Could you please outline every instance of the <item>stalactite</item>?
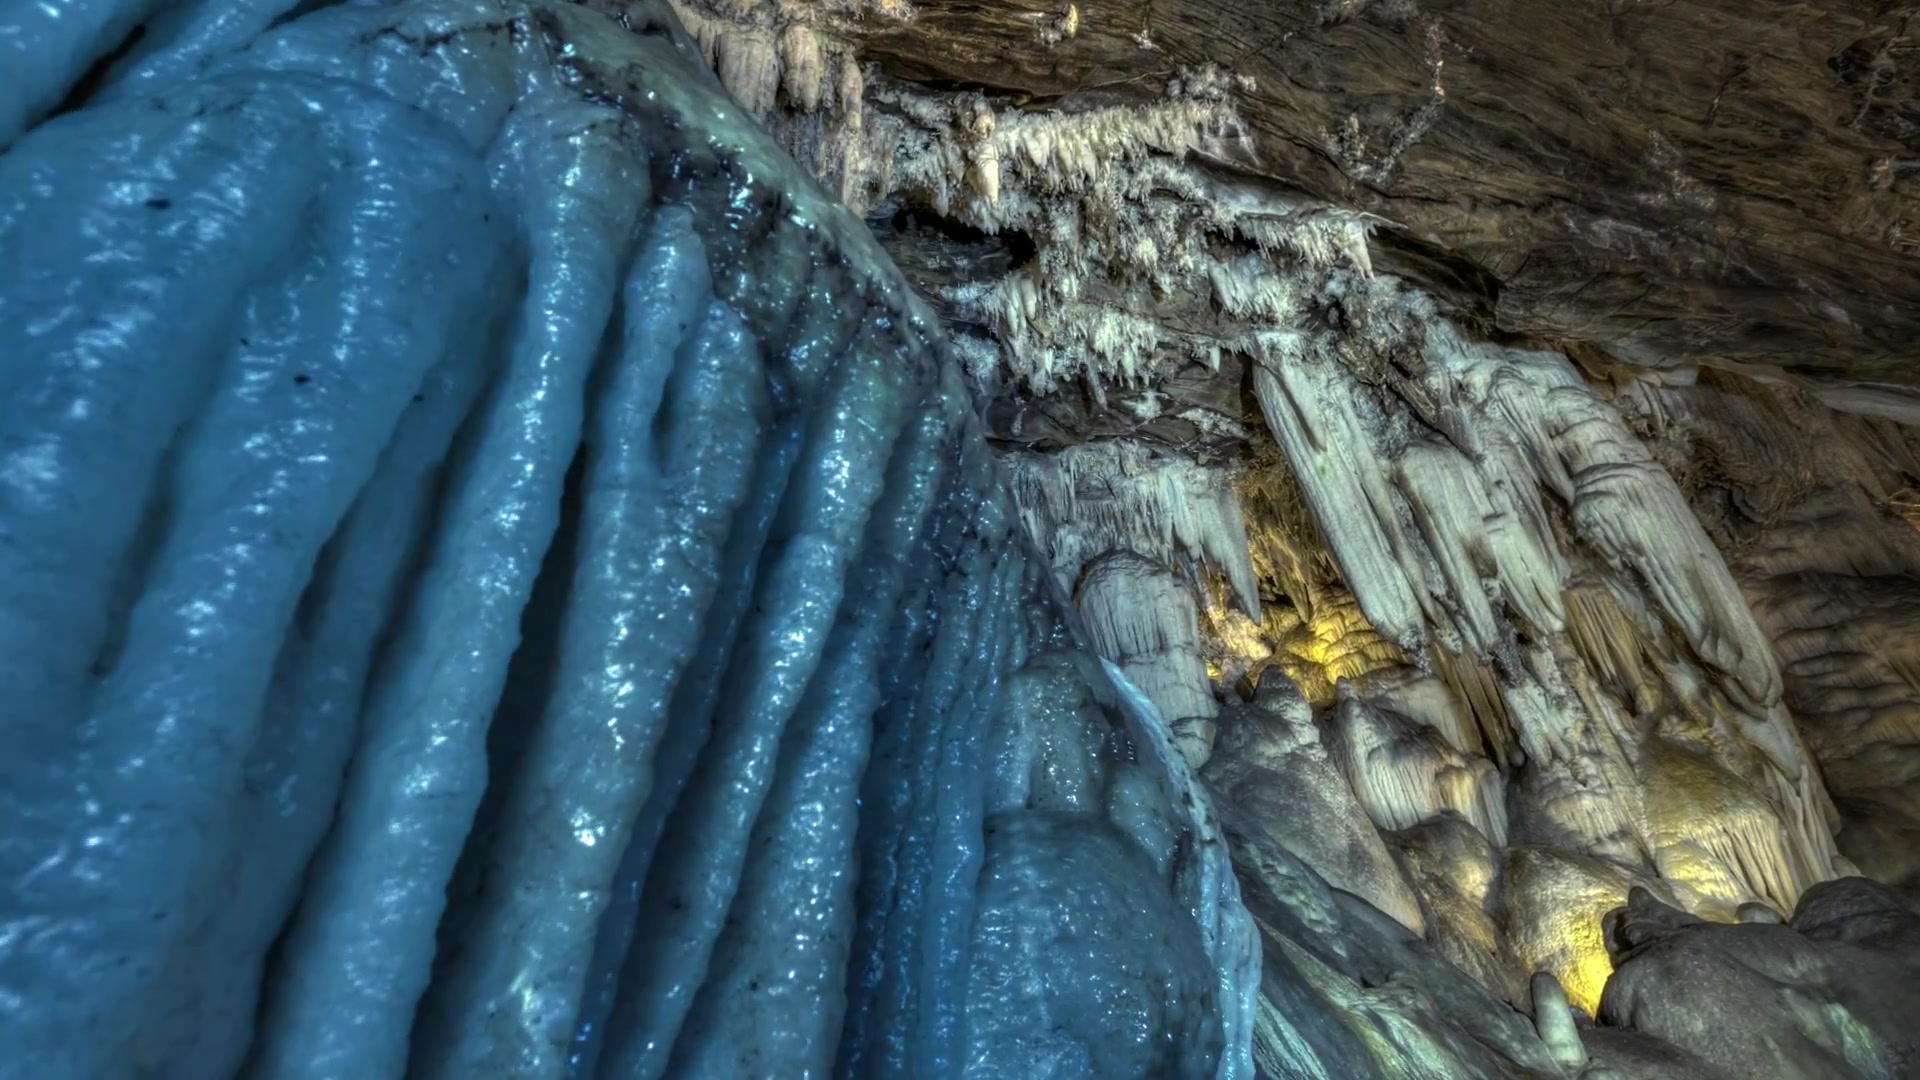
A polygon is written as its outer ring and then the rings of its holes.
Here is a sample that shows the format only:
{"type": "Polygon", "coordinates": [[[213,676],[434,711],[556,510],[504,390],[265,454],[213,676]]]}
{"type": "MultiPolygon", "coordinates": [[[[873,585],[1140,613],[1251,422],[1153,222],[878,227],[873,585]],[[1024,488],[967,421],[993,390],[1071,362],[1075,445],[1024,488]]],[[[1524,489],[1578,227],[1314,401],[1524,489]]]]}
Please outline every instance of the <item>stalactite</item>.
{"type": "Polygon", "coordinates": [[[1123,550],[1103,555],[1089,564],[1073,597],[1095,651],[1118,667],[1155,706],[1157,713],[1169,726],[1177,746],[1190,766],[1198,769],[1209,757],[1214,739],[1214,718],[1218,711],[1202,657],[1193,592],[1164,564],[1123,550]]]}
{"type": "Polygon", "coordinates": [[[1447,810],[1462,815],[1496,845],[1506,844],[1507,824],[1504,783],[1490,762],[1455,749],[1440,732],[1364,701],[1344,683],[1332,735],[1332,751],[1360,802],[1377,826],[1384,830],[1408,829],[1447,810]]]}
{"type": "Polygon", "coordinates": [[[1360,896],[1418,935],[1428,928],[1421,906],[1347,782],[1327,752],[1307,702],[1288,680],[1271,671],[1263,674],[1252,705],[1230,704],[1221,717],[1221,753],[1202,771],[1202,778],[1230,806],[1239,822],[1301,858],[1333,886],[1360,896]]]}
{"type": "MultiPolygon", "coordinates": [[[[1592,694],[1596,684],[1624,697],[1630,709],[1683,710],[1711,684],[1730,706],[1704,724],[1727,767],[1742,775],[1764,761],[1755,791],[1789,826],[1773,856],[1746,858],[1737,872],[1756,896],[1780,888],[1796,892],[1835,868],[1826,832],[1790,824],[1815,819],[1824,800],[1779,706],[1781,677],[1722,560],[1687,510],[1678,488],[1613,412],[1557,358],[1466,344],[1416,298],[1397,300],[1379,283],[1354,308],[1364,314],[1361,344],[1334,349],[1305,335],[1274,337],[1254,375],[1264,414],[1300,479],[1307,504],[1365,612],[1383,634],[1419,655],[1429,644],[1449,680],[1470,703],[1497,754],[1512,740],[1534,769],[1564,768],[1576,758],[1594,762],[1615,779],[1598,785],[1539,777],[1536,808],[1558,839],[1582,850],[1632,851],[1646,834],[1631,815],[1603,808],[1637,786],[1620,750],[1619,706],[1592,694]],[[1383,385],[1359,380],[1354,358],[1367,348],[1415,356],[1383,385]],[[1644,599],[1645,617],[1636,620],[1619,603],[1623,591],[1644,599]],[[1490,660],[1501,676],[1492,685],[1463,669],[1490,660]],[[1549,502],[1566,507],[1566,526],[1554,525],[1549,502]],[[1662,645],[1669,628],[1683,649],[1662,645]],[[1784,880],[1768,866],[1792,868],[1784,880]]],[[[1746,851],[1750,829],[1728,823],[1728,843],[1746,851]]]]}
{"type": "MultiPolygon", "coordinates": [[[[1920,472],[1911,429],[1877,419],[1836,415],[1807,392],[1704,370],[1691,386],[1663,388],[1633,381],[1617,395],[1620,407],[1683,484],[1715,542],[1730,553],[1730,568],[1780,659],[1785,692],[1797,729],[1840,800],[1838,846],[1865,871],[1885,881],[1920,882],[1919,755],[1912,753],[1920,723],[1912,690],[1920,676],[1911,643],[1916,579],[1920,581],[1920,537],[1899,514],[1905,485],[1920,472]]],[[[1818,812],[1794,828],[1827,827],[1818,812]]]]}
{"type": "Polygon", "coordinates": [[[1259,593],[1249,560],[1244,520],[1231,482],[1191,460],[1172,455],[1154,455],[1137,444],[1117,440],[1075,447],[1055,454],[1029,454],[1006,457],[1002,463],[1029,534],[1050,558],[1063,588],[1071,591],[1088,561],[1111,550],[1131,550],[1172,563],[1178,551],[1225,572],[1241,609],[1257,619],[1260,612],[1259,593]]]}

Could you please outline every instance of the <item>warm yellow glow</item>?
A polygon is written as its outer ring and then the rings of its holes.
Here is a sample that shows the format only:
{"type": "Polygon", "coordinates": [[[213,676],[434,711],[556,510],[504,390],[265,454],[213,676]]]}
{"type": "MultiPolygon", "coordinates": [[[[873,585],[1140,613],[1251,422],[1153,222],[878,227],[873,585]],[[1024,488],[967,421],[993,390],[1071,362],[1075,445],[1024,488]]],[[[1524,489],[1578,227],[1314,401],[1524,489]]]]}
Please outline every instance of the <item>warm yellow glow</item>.
{"type": "Polygon", "coordinates": [[[1905,488],[1888,497],[1888,506],[1890,510],[1905,520],[1917,530],[1920,530],[1920,489],[1905,488]]]}
{"type": "Polygon", "coordinates": [[[1572,935],[1569,943],[1572,948],[1573,958],[1567,970],[1555,972],[1566,991],[1571,1004],[1583,1009],[1591,1016],[1597,1013],[1604,988],[1614,969],[1611,959],[1605,948],[1599,917],[1586,920],[1583,930],[1572,935]]]}
{"type": "Polygon", "coordinates": [[[1714,760],[1706,750],[1655,737],[1645,747],[1646,808],[1654,846],[1654,860],[1662,878],[1675,883],[1685,906],[1695,914],[1731,922],[1740,904],[1757,898],[1780,910],[1792,910],[1802,890],[1816,880],[1811,868],[1803,865],[1775,808],[1753,787],[1714,760]]]}
{"type": "Polygon", "coordinates": [[[1332,586],[1321,593],[1311,619],[1304,619],[1299,612],[1271,605],[1261,630],[1271,644],[1272,660],[1296,683],[1307,700],[1319,708],[1332,704],[1338,679],[1356,680],[1378,671],[1405,665],[1405,656],[1396,646],[1377,635],[1349,594],[1332,586]]]}
{"type": "Polygon", "coordinates": [[[1546,848],[1523,847],[1508,849],[1506,882],[1508,941],[1524,971],[1551,971],[1560,981],[1571,1004],[1593,1015],[1598,1008],[1602,992],[1613,969],[1603,941],[1602,920],[1612,910],[1624,906],[1628,892],[1639,880],[1620,866],[1599,859],[1546,848]]]}

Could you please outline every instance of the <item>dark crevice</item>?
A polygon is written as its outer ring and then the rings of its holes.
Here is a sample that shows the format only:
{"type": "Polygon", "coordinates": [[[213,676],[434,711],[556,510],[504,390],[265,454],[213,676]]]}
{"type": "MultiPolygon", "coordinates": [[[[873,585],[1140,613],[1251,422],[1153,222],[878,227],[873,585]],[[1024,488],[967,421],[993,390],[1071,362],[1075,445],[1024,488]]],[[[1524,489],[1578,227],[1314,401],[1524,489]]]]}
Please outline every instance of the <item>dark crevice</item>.
{"type": "MultiPolygon", "coordinates": [[[[455,463],[468,456],[459,449],[476,441],[487,410],[475,407],[465,418],[441,464],[423,479],[428,490],[425,509],[412,529],[393,539],[408,546],[396,579],[399,587],[386,608],[384,620],[372,643],[359,701],[350,721],[357,727],[367,711],[367,703],[391,675],[392,664],[405,661],[395,649],[405,632],[409,616],[427,587],[437,539],[441,534],[457,498],[462,472],[455,463]]],[[[335,842],[346,778],[363,747],[356,732],[351,753],[339,774],[330,778],[333,802],[326,828],[320,832],[301,872],[302,884],[266,953],[259,995],[254,1003],[257,1031],[273,1007],[292,934],[300,923],[322,852],[335,842]]],[[[309,606],[327,600],[334,572],[331,566],[340,532],[324,547],[315,579],[301,599],[298,618],[303,633],[320,614],[309,606]]],[[[239,1075],[255,1075],[259,1045],[256,1041],[239,1075]]]]}
{"type": "Polygon", "coordinates": [[[178,431],[155,467],[155,479],[134,538],[117,570],[113,589],[110,595],[107,635],[91,666],[91,675],[104,680],[117,667],[126,644],[134,606],[146,589],[151,571],[172,528],[174,517],[174,489],[179,461],[190,429],[184,428],[178,431]]]}
{"type": "MultiPolygon", "coordinates": [[[[467,932],[478,906],[490,890],[509,887],[511,883],[489,880],[489,858],[500,850],[496,841],[507,807],[527,779],[516,766],[526,760],[534,732],[539,728],[552,699],[567,608],[573,590],[584,501],[584,482],[588,452],[584,446],[577,449],[564,483],[558,526],[548,545],[520,623],[519,646],[510,661],[506,680],[488,728],[487,755],[489,782],[447,891],[447,910],[438,929],[434,979],[430,985],[444,985],[443,978],[468,946],[467,932]]],[[[431,1037],[433,1033],[416,1029],[416,1038],[431,1037]]],[[[431,1023],[424,1009],[417,1020],[431,1023]]]]}
{"type": "Polygon", "coordinates": [[[270,28],[276,28],[299,19],[314,12],[328,8],[342,5],[346,0],[302,0],[273,21],[270,28]]]}
{"type": "Polygon", "coordinates": [[[112,50],[98,59],[74,85],[60,105],[55,109],[52,115],[57,116],[77,110],[88,104],[104,85],[110,72],[146,36],[147,27],[144,23],[134,27],[123,41],[112,50]]]}
{"type": "Polygon", "coordinates": [[[982,280],[1021,269],[1037,258],[1038,245],[1030,234],[1014,229],[991,233],[920,207],[896,206],[868,220],[868,225],[891,255],[918,285],[924,279],[957,282],[982,280]]]}

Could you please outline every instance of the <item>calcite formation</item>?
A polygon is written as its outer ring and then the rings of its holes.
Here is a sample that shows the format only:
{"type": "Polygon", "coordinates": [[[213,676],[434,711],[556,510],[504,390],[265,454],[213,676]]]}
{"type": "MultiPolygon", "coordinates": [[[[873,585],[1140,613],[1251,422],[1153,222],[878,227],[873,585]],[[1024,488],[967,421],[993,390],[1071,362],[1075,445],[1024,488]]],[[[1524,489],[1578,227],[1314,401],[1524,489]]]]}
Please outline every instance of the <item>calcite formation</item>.
{"type": "MultiPolygon", "coordinates": [[[[1663,324],[1587,336],[1602,348],[1485,339],[1489,314],[1415,228],[1433,218],[1387,197],[1329,201],[1275,184],[1273,101],[1315,94],[1243,51],[1207,68],[1178,48],[1145,75],[1161,41],[1195,32],[1181,18],[1120,48],[1118,23],[1088,17],[1075,39],[1030,36],[1024,8],[974,13],[935,3],[884,18],[840,17],[834,31],[868,57],[869,108],[856,131],[806,103],[774,103],[768,126],[863,208],[962,342],[1026,522],[1065,588],[1093,600],[1094,641],[1118,664],[1151,655],[1162,704],[1178,713],[1205,711],[1166,646],[1187,639],[1189,606],[1160,594],[1184,577],[1220,708],[1209,775],[1225,801],[1268,808],[1240,819],[1246,841],[1284,849],[1392,912],[1500,998],[1527,1008],[1534,985],[1591,1016],[1612,971],[1599,920],[1638,886],[1714,920],[1786,914],[1814,884],[1855,873],[1857,856],[1887,881],[1909,874],[1902,716],[1916,684],[1901,674],[1906,565],[1916,548],[1897,496],[1919,475],[1897,398],[1723,360],[1715,374],[1663,324]],[[1246,735],[1238,700],[1261,695],[1262,669],[1291,677],[1315,712],[1277,755],[1246,735]],[[1379,839],[1326,846],[1274,823],[1273,790],[1308,790],[1318,818],[1362,814],[1379,839]],[[1870,477],[1843,497],[1852,533],[1825,547],[1808,532],[1841,504],[1809,492],[1808,473],[1870,477]],[[1829,442],[1766,435],[1804,419],[1850,433],[1829,442]],[[1103,557],[1129,568],[1138,601],[1124,606],[1103,557]],[[1853,582],[1843,563],[1892,588],[1869,602],[1853,582]],[[945,255],[922,252],[931,221],[946,223],[945,255]],[[1087,89],[1094,72],[1121,72],[1125,90],[1087,89]],[[945,90],[933,73],[989,89],[945,90]],[[1213,524],[1237,509],[1243,528],[1213,524]],[[1797,510],[1803,532],[1776,524],[1797,510]]],[[[1436,160],[1419,142],[1477,107],[1447,99],[1450,18],[1357,7],[1303,14],[1284,50],[1319,50],[1368,26],[1425,27],[1435,96],[1373,161],[1363,123],[1333,141],[1342,169],[1383,191],[1421,182],[1402,159],[1436,160]]],[[[1553,1014],[1541,1029],[1560,1068],[1586,1067],[1553,1014]]],[[[1660,166],[1696,198],[1682,152],[1659,143],[1660,166]]],[[[1717,322],[1689,342],[1741,340],[1717,322]]],[[[1533,331],[1552,315],[1501,307],[1533,331]]]]}
{"type": "MultiPolygon", "coordinates": [[[[944,334],[857,220],[813,183],[729,100],[670,11],[649,6],[425,0],[316,9],[214,4],[151,21],[136,48],[76,84],[148,10],[137,3],[5,8],[0,25],[34,62],[6,68],[0,162],[0,591],[7,754],[0,781],[0,1074],[83,1080],[113,1076],[1026,1076],[1037,1059],[1058,1075],[1249,1077],[1259,949],[1208,804],[1150,704],[1086,650],[999,480],[944,334]]],[[[734,83],[764,76],[766,51],[729,43],[718,56],[734,83]]]]}
{"type": "Polygon", "coordinates": [[[1910,260],[1904,23],[1704,0],[1602,15],[1369,3],[1242,6],[774,0],[0,3],[0,607],[0,724],[0,1076],[1063,1077],[1902,1076],[1920,1067],[1911,981],[1920,929],[1920,445],[1910,260]],[[1736,47],[1723,73],[1681,56],[1705,26],[1736,47]]]}

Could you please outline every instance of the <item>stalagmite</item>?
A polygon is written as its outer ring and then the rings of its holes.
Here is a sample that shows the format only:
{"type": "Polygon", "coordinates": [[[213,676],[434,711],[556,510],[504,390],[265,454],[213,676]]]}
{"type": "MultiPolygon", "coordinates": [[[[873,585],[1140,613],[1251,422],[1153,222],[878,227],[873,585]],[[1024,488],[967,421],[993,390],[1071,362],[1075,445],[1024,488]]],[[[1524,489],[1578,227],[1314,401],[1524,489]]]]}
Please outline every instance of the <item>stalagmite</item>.
{"type": "Polygon", "coordinates": [[[1586,1064],[1587,1056],[1571,1014],[1571,1007],[1557,979],[1550,972],[1538,972],[1531,979],[1530,990],[1536,1025],[1542,1038],[1558,1063],[1569,1068],[1578,1068],[1586,1064]]]}
{"type": "Polygon", "coordinates": [[[1212,967],[1219,1021],[1224,1043],[1217,1074],[1222,1077],[1252,1077],[1251,1042],[1257,992],[1260,946],[1255,925],[1242,903],[1230,852],[1209,795],[1175,747],[1170,728],[1111,662],[1102,660],[1102,668],[1113,682],[1138,763],[1152,776],[1157,797],[1191,808],[1184,831],[1169,849],[1156,853],[1175,874],[1180,900],[1193,914],[1212,967]],[[1199,854],[1182,859],[1180,849],[1190,844],[1199,854]]]}
{"type": "Polygon", "coordinates": [[[1516,957],[1527,970],[1553,973],[1570,1003],[1592,1016],[1614,967],[1603,937],[1602,916],[1624,902],[1629,890],[1635,886],[1634,876],[1614,863],[1537,847],[1516,847],[1508,850],[1503,874],[1506,886],[1505,921],[1508,940],[1516,957]]]}
{"type": "MultiPolygon", "coordinates": [[[[1498,266],[1425,209],[1471,177],[1427,174],[1489,107],[1452,66],[1475,57],[1455,14],[1333,6],[1255,49],[1363,73],[1405,51],[1349,47],[1387,30],[1415,42],[1420,111],[1385,130],[1311,69],[1277,90],[1244,71],[1268,61],[1159,45],[1191,12],[1155,9],[1151,28],[1116,10],[791,0],[0,0],[0,701],[0,1078],[199,1077],[1026,1077],[1901,1076],[1920,1066],[1909,994],[1920,918],[1891,887],[1920,883],[1920,446],[1893,391],[1738,361],[1660,355],[1670,329],[1575,331],[1525,298],[1555,268],[1498,266]],[[1367,187],[1370,212],[1315,200],[1319,173],[1367,187]]],[[[1650,163],[1701,214],[1698,154],[1653,136],[1650,163]]],[[[1852,334],[1865,308],[1808,286],[1800,300],[1852,334]]],[[[1906,181],[1893,158],[1872,168],[1864,222],[1906,181]]]]}
{"type": "Polygon", "coordinates": [[[1494,995],[1518,1008],[1529,1001],[1526,976],[1509,949],[1503,919],[1503,853],[1461,816],[1443,813],[1413,828],[1386,835],[1406,874],[1406,879],[1423,905],[1429,928],[1428,936],[1438,953],[1494,995]]]}

